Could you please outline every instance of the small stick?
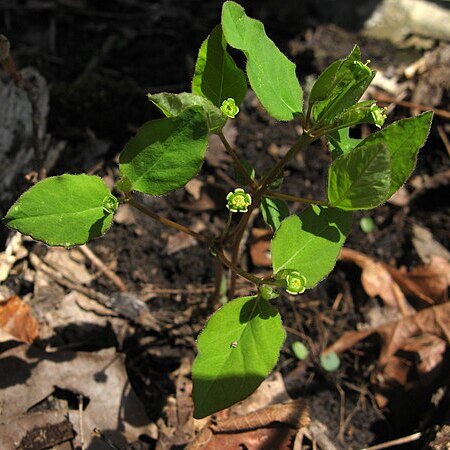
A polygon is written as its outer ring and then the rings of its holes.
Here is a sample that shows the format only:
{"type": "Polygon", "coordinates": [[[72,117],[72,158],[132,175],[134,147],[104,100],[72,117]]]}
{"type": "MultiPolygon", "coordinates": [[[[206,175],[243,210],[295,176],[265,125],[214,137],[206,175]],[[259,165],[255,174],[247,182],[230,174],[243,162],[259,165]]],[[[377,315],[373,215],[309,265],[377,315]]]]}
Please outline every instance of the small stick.
{"type": "Polygon", "coordinates": [[[80,440],[81,450],[85,450],[84,434],[83,415],[83,397],[80,393],[80,395],[78,395],[79,407],[79,420],[80,440]]]}
{"type": "Polygon", "coordinates": [[[440,125],[438,125],[437,128],[439,135],[444,144],[445,147],[450,157],[450,142],[448,137],[444,130],[444,128],[440,125]]]}
{"type": "Polygon", "coordinates": [[[377,101],[383,103],[392,103],[409,108],[414,108],[423,111],[431,110],[438,116],[448,119],[450,119],[450,112],[442,109],[439,109],[424,105],[413,103],[413,102],[398,100],[395,98],[379,92],[375,92],[374,96],[377,101]]]}
{"type": "Polygon", "coordinates": [[[106,276],[116,285],[120,292],[127,292],[127,287],[118,275],[104,264],[102,260],[86,245],[84,245],[79,248],[87,258],[106,276]]]}
{"type": "Polygon", "coordinates": [[[418,440],[422,435],[421,431],[407,436],[379,444],[362,449],[363,450],[379,450],[391,447],[391,446],[395,446],[400,445],[418,440]]]}

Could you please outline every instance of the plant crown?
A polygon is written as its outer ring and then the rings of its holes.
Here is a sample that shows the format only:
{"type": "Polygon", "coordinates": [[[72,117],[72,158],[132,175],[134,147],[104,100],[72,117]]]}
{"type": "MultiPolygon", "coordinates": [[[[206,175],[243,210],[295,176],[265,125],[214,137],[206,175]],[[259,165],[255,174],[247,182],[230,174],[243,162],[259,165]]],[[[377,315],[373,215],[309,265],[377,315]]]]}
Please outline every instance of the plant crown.
{"type": "MultiPolygon", "coordinates": [[[[368,63],[362,63],[359,49],[356,45],[348,56],[331,64],[315,81],[304,109],[302,89],[296,75],[296,68],[267,35],[261,22],[247,16],[243,8],[232,0],[223,4],[221,22],[201,45],[195,67],[191,92],[149,94],[148,98],[162,111],[163,118],[145,123],[123,149],[119,161],[120,178],[115,187],[118,197],[114,196],[101,178],[84,174],[54,176],[40,181],[20,196],[3,219],[6,225],[48,245],[69,247],[83,244],[106,233],[120,204],[127,203],[168,225],[190,234],[208,245],[212,254],[235,274],[245,277],[256,285],[255,295],[232,299],[212,315],[198,339],[198,354],[193,366],[195,417],[201,419],[249,396],[267,376],[277,362],[286,335],[275,301],[280,289],[296,295],[315,286],[330,273],[349,232],[353,211],[372,209],[387,201],[405,182],[414,168],[418,152],[427,138],[432,118],[431,112],[398,121],[362,139],[349,138],[349,127],[365,123],[381,128],[386,118],[384,109],[378,107],[374,100],[359,101],[375,75],[368,63]],[[157,197],[182,187],[199,172],[207,150],[209,134],[217,134],[233,158],[237,177],[236,188],[223,200],[230,212],[227,224],[220,236],[205,236],[153,213],[133,199],[133,191],[157,197]],[[237,114],[247,89],[247,80],[267,113],[278,121],[299,120],[303,131],[286,155],[260,176],[229,144],[222,132],[224,125],[237,114]],[[280,192],[284,166],[299,152],[321,137],[327,137],[332,162],[329,168],[327,200],[321,201],[299,198],[280,192]],[[274,231],[271,247],[273,274],[263,279],[246,272],[238,266],[239,246],[251,213],[259,207],[266,225],[274,231]],[[239,69],[227,50],[228,46],[242,52],[246,60],[246,71],[239,69]],[[299,214],[290,215],[287,201],[297,201],[307,205],[299,214]],[[231,247],[232,259],[226,257],[225,250],[231,247]]],[[[336,355],[322,355],[321,361],[326,370],[335,370],[339,365],[336,355]]]]}

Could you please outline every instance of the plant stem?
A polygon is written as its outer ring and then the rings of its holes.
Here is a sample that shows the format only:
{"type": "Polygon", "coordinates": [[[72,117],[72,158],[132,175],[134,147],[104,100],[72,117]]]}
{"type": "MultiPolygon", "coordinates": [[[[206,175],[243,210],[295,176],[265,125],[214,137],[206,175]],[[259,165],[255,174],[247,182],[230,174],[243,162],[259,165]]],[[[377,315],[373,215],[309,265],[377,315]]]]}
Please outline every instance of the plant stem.
{"type": "MultiPolygon", "coordinates": [[[[304,132],[287,153],[266,175],[261,182],[254,196],[252,203],[249,207],[248,212],[244,214],[234,231],[232,235],[233,239],[232,254],[232,258],[231,262],[233,266],[237,267],[240,244],[249,219],[252,212],[259,204],[262,198],[266,193],[270,185],[276,178],[285,165],[295,156],[298,151],[305,148],[317,138],[309,135],[309,133],[304,132]]],[[[230,283],[230,289],[229,294],[233,298],[236,285],[236,277],[234,273],[232,273],[230,283]]]]}
{"type": "Polygon", "coordinates": [[[222,243],[226,237],[227,235],[231,224],[233,212],[229,211],[227,221],[223,229],[220,237],[219,240],[222,243]]]}
{"type": "Polygon", "coordinates": [[[258,285],[261,283],[262,279],[251,274],[242,269],[227,258],[224,254],[222,250],[220,250],[217,254],[218,257],[223,264],[228,267],[232,271],[232,275],[237,274],[246,279],[258,285]]]}
{"type": "Polygon", "coordinates": [[[225,147],[231,156],[235,165],[241,173],[241,174],[246,181],[247,185],[251,186],[253,188],[257,188],[257,183],[253,180],[252,180],[244,167],[241,162],[235,150],[229,143],[224,135],[222,131],[217,134],[225,147]]]}
{"type": "Polygon", "coordinates": [[[202,235],[183,225],[177,223],[166,218],[160,216],[149,209],[132,198],[128,200],[128,204],[129,204],[151,218],[165,225],[194,237],[196,239],[209,245],[210,243],[210,239],[202,235]]]}
{"type": "Polygon", "coordinates": [[[312,200],[305,198],[295,196],[288,194],[284,194],[276,191],[266,190],[266,195],[270,197],[275,198],[281,199],[289,201],[302,203],[311,205],[315,205],[326,206],[327,202],[316,200],[312,200]]]}

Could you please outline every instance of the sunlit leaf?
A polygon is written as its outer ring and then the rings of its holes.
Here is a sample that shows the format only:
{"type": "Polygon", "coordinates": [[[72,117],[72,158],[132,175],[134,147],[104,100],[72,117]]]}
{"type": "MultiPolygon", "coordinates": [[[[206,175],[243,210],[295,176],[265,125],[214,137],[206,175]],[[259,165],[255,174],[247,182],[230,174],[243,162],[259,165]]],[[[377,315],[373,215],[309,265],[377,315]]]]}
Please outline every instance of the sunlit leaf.
{"type": "Polygon", "coordinates": [[[390,154],[385,145],[380,143],[366,144],[362,143],[349,152],[338,157],[329,168],[328,193],[328,198],[331,205],[342,209],[353,210],[372,209],[384,202],[388,194],[391,181],[390,175],[391,163],[390,154]]]}
{"type": "Polygon", "coordinates": [[[242,7],[233,1],[227,1],[223,4],[222,15],[222,26],[225,37],[229,45],[244,52],[247,59],[247,75],[251,86],[263,106],[272,117],[279,120],[291,120],[302,111],[302,91],[296,75],[295,65],[281,52],[270,38],[265,33],[264,25],[259,21],[248,17],[242,7]]]}
{"type": "Polygon", "coordinates": [[[215,106],[220,107],[223,101],[229,98],[233,98],[238,106],[241,103],[245,95],[247,87],[247,83],[245,73],[237,67],[233,59],[226,50],[226,41],[223,35],[221,26],[217,25],[213,30],[209,36],[202,44],[199,51],[195,67],[195,71],[192,82],[192,93],[201,95],[209,99],[215,106]]]}
{"type": "Polygon", "coordinates": [[[352,213],[335,208],[321,207],[314,205],[307,208],[298,215],[292,215],[283,221],[276,232],[271,244],[272,263],[275,276],[280,272],[286,270],[293,270],[298,272],[306,278],[305,286],[310,289],[323,279],[333,268],[340,250],[350,230],[352,213]]]}
{"type": "Polygon", "coordinates": [[[183,112],[179,116],[151,121],[144,124],[133,138],[128,142],[120,156],[119,162],[121,175],[127,177],[133,190],[153,195],[161,195],[181,187],[197,174],[202,164],[207,146],[207,137],[208,129],[204,118],[203,111],[199,108],[190,108],[183,112]]]}
{"type": "Polygon", "coordinates": [[[66,247],[83,244],[92,239],[103,235],[111,225],[114,214],[118,206],[118,201],[111,193],[101,178],[84,174],[78,175],[65,175],[50,177],[41,181],[20,196],[10,209],[3,220],[6,225],[49,245],[66,247]]]}
{"type": "Polygon", "coordinates": [[[237,298],[226,304],[210,317],[197,342],[198,354],[192,368],[193,382],[194,418],[201,418],[228,407],[250,395],[268,375],[277,361],[281,347],[285,338],[285,334],[279,313],[270,303],[259,297],[253,296],[237,298]]]}

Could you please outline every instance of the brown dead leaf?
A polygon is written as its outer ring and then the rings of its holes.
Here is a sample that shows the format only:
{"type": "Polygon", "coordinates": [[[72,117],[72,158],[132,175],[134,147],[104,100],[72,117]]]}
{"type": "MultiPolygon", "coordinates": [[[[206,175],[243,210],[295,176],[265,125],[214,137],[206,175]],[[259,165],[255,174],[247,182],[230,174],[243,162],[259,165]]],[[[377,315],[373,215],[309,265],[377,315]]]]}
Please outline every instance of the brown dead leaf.
{"type": "Polygon", "coordinates": [[[432,256],[429,265],[420,266],[401,276],[393,275],[402,288],[414,295],[421,296],[431,299],[437,303],[445,303],[448,299],[448,288],[450,284],[450,262],[446,259],[440,256],[432,256]]]}
{"type": "Polygon", "coordinates": [[[291,402],[272,405],[241,416],[234,416],[227,419],[218,419],[212,424],[205,428],[185,450],[214,450],[218,449],[225,450],[239,450],[244,447],[250,450],[271,450],[275,449],[286,450],[291,449],[291,443],[298,429],[305,427],[310,423],[308,408],[303,400],[296,400],[291,402]]]}
{"type": "Polygon", "coordinates": [[[0,424],[0,448],[5,450],[10,449],[36,449],[53,448],[59,444],[73,439],[75,435],[72,425],[67,419],[66,415],[66,411],[62,410],[56,411],[44,411],[25,414],[19,417],[15,417],[0,424]]]}
{"type": "Polygon", "coordinates": [[[197,240],[193,237],[182,232],[176,232],[175,234],[169,235],[167,242],[166,253],[170,255],[197,245],[197,240]]]}
{"type": "Polygon", "coordinates": [[[412,229],[412,235],[413,233],[412,242],[422,261],[428,264],[433,256],[440,256],[446,260],[450,262],[450,252],[441,244],[435,240],[431,232],[427,229],[416,224],[413,224],[412,229]]]}
{"type": "Polygon", "coordinates": [[[450,342],[450,302],[426,308],[416,313],[404,317],[399,320],[385,324],[380,327],[357,331],[351,331],[343,334],[336,342],[326,349],[326,352],[331,352],[340,353],[347,350],[361,340],[375,333],[381,336],[382,342],[382,347],[379,358],[379,362],[380,366],[384,366],[395,353],[409,342],[409,339],[426,334],[433,335],[450,342]]]}
{"type": "MultiPolygon", "coordinates": [[[[0,422],[5,422],[24,414],[33,407],[53,394],[56,387],[80,395],[89,400],[82,414],[85,433],[84,434],[86,448],[97,448],[98,444],[90,432],[95,428],[107,433],[108,438],[117,445],[125,446],[126,442],[136,441],[142,433],[156,438],[156,428],[148,419],[141,404],[129,383],[122,355],[116,353],[115,349],[107,349],[91,353],[62,351],[46,352],[36,348],[23,345],[9,350],[0,355],[0,365],[2,396],[3,408],[0,422]]],[[[80,415],[78,409],[68,409],[68,418],[79,436],[80,415]]]]}
{"type": "Polygon", "coordinates": [[[429,264],[415,268],[410,271],[401,270],[380,262],[360,252],[343,247],[339,258],[344,261],[351,261],[361,267],[363,271],[361,278],[364,289],[371,296],[379,295],[387,305],[397,307],[405,314],[411,309],[403,294],[410,294],[430,304],[446,302],[448,298],[448,287],[450,283],[450,262],[439,256],[432,256],[429,264]]]}
{"type": "Polygon", "coordinates": [[[279,371],[275,371],[265,380],[263,382],[252,395],[243,401],[236,404],[229,408],[230,415],[244,415],[249,413],[266,407],[273,404],[282,403],[292,400],[287,392],[283,377],[279,371]]]}
{"type": "Polygon", "coordinates": [[[33,342],[38,336],[38,323],[36,319],[32,314],[29,306],[21,301],[19,297],[13,296],[4,302],[0,302],[0,342],[4,342],[10,340],[15,340],[28,343],[33,342]]]}
{"type": "Polygon", "coordinates": [[[273,233],[266,229],[253,228],[251,232],[250,249],[250,256],[254,265],[260,267],[271,267],[272,263],[271,261],[270,248],[270,244],[273,233]]]}
{"type": "Polygon", "coordinates": [[[356,264],[362,269],[361,282],[366,293],[371,297],[379,296],[383,300],[386,305],[399,309],[404,314],[413,311],[412,307],[407,302],[406,298],[398,285],[393,279],[386,265],[360,252],[347,248],[343,248],[340,255],[340,259],[344,261],[350,261],[356,264]]]}

